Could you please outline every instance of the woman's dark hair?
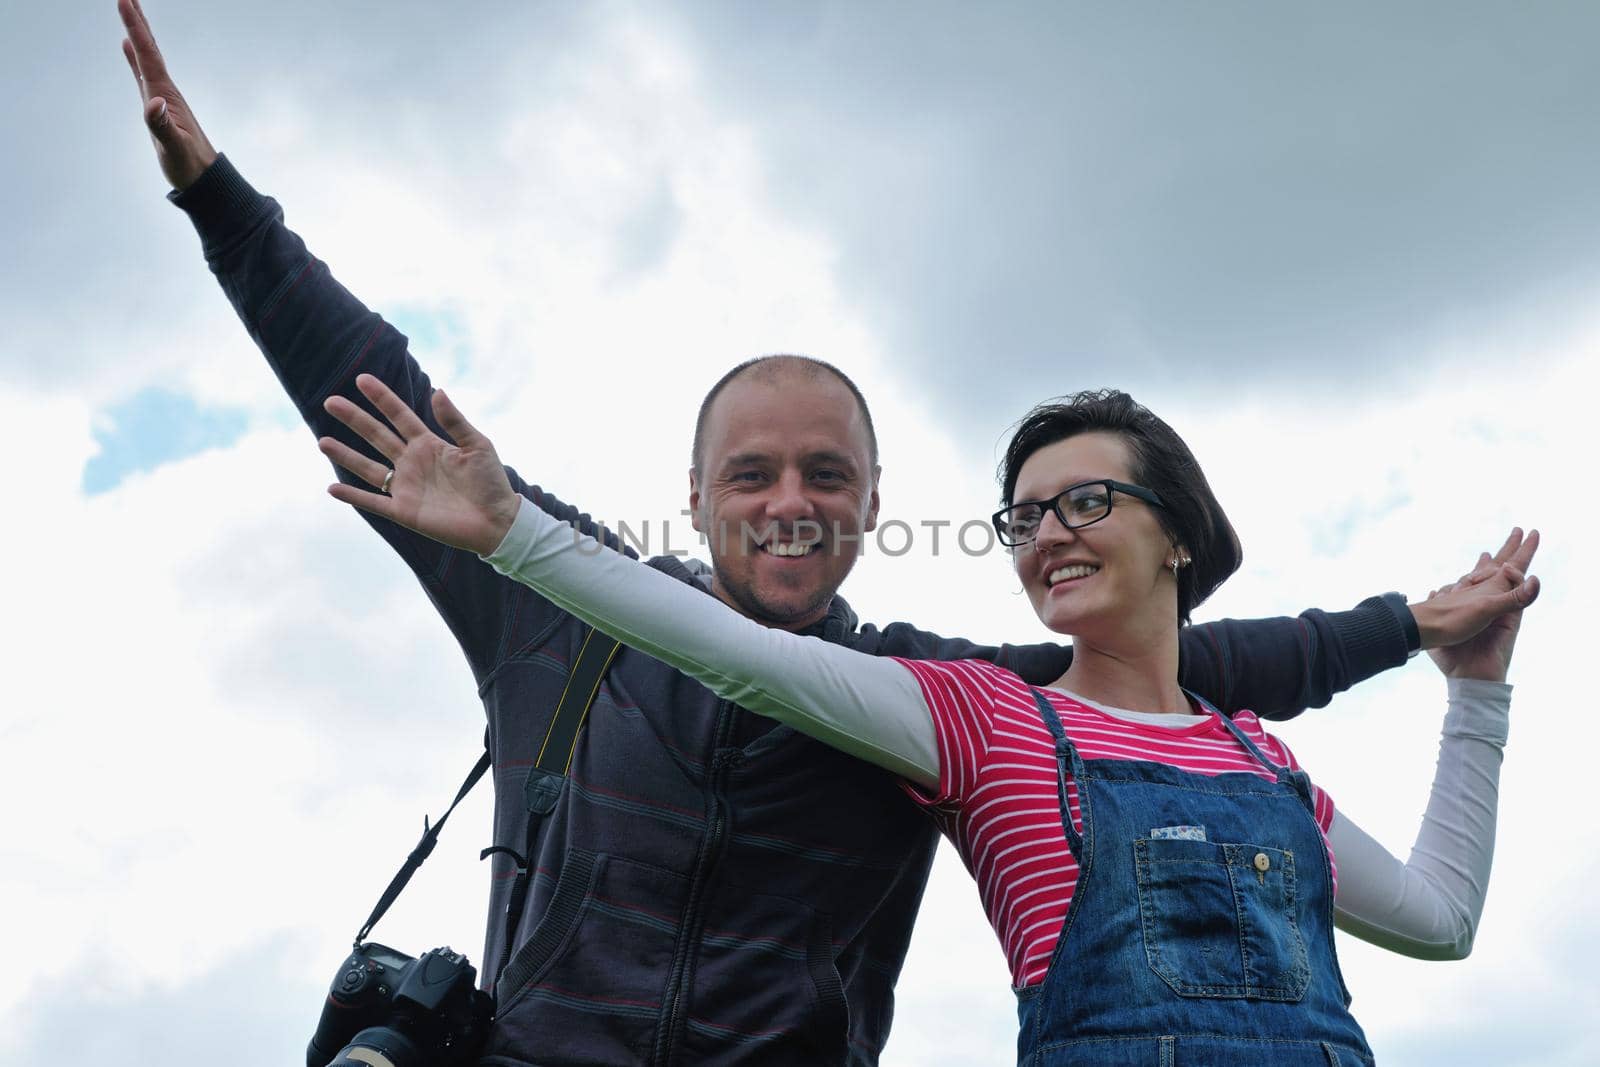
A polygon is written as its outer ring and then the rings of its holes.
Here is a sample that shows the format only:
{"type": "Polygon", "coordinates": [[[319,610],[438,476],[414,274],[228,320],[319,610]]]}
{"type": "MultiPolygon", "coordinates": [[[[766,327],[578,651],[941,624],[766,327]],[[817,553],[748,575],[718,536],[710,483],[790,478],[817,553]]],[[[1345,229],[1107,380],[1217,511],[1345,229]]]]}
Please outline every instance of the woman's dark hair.
{"type": "Polygon", "coordinates": [[[1193,611],[1241,565],[1243,547],[1190,449],[1170,426],[1122,391],[1106,389],[1081,392],[1041,403],[1026,414],[1015,427],[998,472],[1002,488],[1001,507],[1010,507],[1021,468],[1034,451],[1086,432],[1107,432],[1119,435],[1130,448],[1132,481],[1157,493],[1165,506],[1152,509],[1170,539],[1188,551],[1192,563],[1178,572],[1178,612],[1180,624],[1187,624],[1193,611]]]}

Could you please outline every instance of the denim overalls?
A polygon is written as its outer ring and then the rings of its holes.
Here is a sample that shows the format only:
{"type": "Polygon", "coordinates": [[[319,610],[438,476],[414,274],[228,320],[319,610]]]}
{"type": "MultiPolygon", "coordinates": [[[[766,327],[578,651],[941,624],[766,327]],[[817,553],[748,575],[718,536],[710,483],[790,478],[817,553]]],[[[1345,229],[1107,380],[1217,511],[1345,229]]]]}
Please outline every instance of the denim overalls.
{"type": "Polygon", "coordinates": [[[1082,760],[1047,700],[1035,690],[1035,700],[1056,744],[1060,812],[1068,843],[1079,865],[1079,879],[1045,982],[1020,993],[1019,1063],[1033,1067],[1190,1067],[1195,1064],[1342,1067],[1373,1063],[1363,1032],[1352,1017],[1333,945],[1331,873],[1307,777],[1274,765],[1227,716],[1218,716],[1245,749],[1276,776],[1270,781],[1240,771],[1209,777],[1148,760],[1082,760]],[[1068,774],[1077,787],[1083,833],[1074,828],[1067,799],[1068,774]]]}

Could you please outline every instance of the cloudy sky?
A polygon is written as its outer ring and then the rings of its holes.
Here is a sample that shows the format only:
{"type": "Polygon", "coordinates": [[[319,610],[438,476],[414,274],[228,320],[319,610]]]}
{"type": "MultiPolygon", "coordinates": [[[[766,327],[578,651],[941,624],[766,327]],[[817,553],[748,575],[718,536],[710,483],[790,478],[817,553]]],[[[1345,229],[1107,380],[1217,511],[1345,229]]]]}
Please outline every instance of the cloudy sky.
{"type": "MultiPolygon", "coordinates": [[[[1201,618],[1342,608],[1386,588],[1423,596],[1520,523],[1542,529],[1544,594],[1523,631],[1495,881],[1474,956],[1458,964],[1410,962],[1340,938],[1346,974],[1382,1062],[1595,1063],[1596,842],[1580,756],[1600,742],[1578,668],[1591,646],[1580,538],[1593,530],[1590,373],[1600,346],[1600,70],[1592,61],[1600,12],[1584,3],[666,5],[148,0],[148,15],[205,129],[348,285],[409,333],[417,356],[525,474],[604,517],[660,526],[682,508],[693,406],[723,369],[755,353],[798,350],[838,362],[867,392],[883,437],[885,519],[958,522],[991,509],[997,441],[1030,402],[1081,387],[1121,385],[1169,419],[1196,449],[1246,543],[1246,565],[1201,618]]],[[[0,972],[0,1063],[211,1063],[220,1041],[239,1065],[296,1063],[339,954],[404,853],[474,759],[482,721],[464,661],[407,572],[324,491],[327,470],[209,276],[187,221],[164,201],[110,0],[76,0],[8,13],[0,241],[0,408],[12,447],[0,550],[10,561],[0,697],[0,899],[14,963],[0,972]]],[[[1444,684],[1423,657],[1282,730],[1345,813],[1404,855],[1431,778],[1444,684]]],[[[1003,1063],[1013,1049],[1014,1009],[1003,964],[960,865],[947,852],[928,891],[886,1064],[1003,1063]]],[[[972,558],[921,537],[904,557],[870,550],[845,590],[862,616],[992,640],[1040,637],[1001,557],[972,558]]],[[[466,804],[378,938],[414,952],[444,941],[481,955],[487,792],[466,804]]]]}

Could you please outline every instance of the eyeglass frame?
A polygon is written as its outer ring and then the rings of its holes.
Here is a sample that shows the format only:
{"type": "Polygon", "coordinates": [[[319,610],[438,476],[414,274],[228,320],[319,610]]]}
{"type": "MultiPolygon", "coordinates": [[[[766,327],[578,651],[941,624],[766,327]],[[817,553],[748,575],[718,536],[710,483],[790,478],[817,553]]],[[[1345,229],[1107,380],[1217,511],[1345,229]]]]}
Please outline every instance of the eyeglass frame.
{"type": "MultiPolygon", "coordinates": [[[[991,523],[1002,545],[1011,548],[1020,547],[1037,539],[1038,529],[1029,538],[1013,542],[1009,539],[1001,521],[1002,516],[1017,508],[1032,505],[1039,506],[1053,512],[1065,528],[1076,530],[1098,523],[1108,517],[1114,509],[1114,494],[1119,492],[1143,501],[1152,506],[1165,508],[1165,504],[1153,490],[1112,479],[1092,479],[1069,486],[1047,499],[1018,501],[993,513],[991,523]],[[1077,523],[1070,521],[1061,507],[1061,502],[1072,492],[1094,484],[1107,487],[1105,513],[1085,522],[1077,523]]],[[[1041,513],[1040,526],[1045,516],[1041,513]]]]}

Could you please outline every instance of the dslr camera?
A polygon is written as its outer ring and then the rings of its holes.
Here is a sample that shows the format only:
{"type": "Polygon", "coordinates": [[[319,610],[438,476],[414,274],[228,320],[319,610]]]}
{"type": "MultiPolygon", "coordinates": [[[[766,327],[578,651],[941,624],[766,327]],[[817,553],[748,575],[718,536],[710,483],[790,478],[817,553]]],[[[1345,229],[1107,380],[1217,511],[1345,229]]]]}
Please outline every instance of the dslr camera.
{"type": "Polygon", "coordinates": [[[358,943],[335,977],[307,1053],[307,1067],[448,1067],[472,1064],[485,1041],[494,1009],[493,998],[476,987],[476,971],[465,956],[446,947],[434,949],[416,959],[377,943],[358,943]]]}

